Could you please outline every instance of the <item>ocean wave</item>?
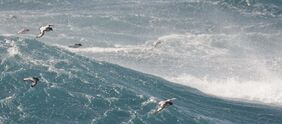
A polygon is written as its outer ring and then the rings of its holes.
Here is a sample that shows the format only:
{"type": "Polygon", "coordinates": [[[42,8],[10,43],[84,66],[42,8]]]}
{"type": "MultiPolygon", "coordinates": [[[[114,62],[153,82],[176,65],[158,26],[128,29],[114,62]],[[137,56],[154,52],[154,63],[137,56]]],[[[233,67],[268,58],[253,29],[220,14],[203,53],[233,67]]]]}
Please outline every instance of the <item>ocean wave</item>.
{"type": "MultiPolygon", "coordinates": [[[[253,38],[262,37],[271,39],[280,35],[281,34],[248,33],[244,35],[232,34],[194,34],[189,33],[185,34],[173,34],[160,37],[154,41],[149,41],[141,45],[116,45],[116,47],[87,47],[75,48],[61,47],[73,52],[80,53],[100,60],[107,61],[148,73],[164,77],[168,80],[196,88],[204,92],[209,94],[226,98],[246,99],[250,101],[259,101],[260,103],[275,104],[279,105],[281,102],[278,89],[273,91],[273,93],[268,92],[268,90],[280,86],[279,82],[280,78],[278,76],[282,71],[277,70],[280,66],[281,61],[279,58],[275,59],[276,54],[278,55],[279,51],[272,50],[268,53],[263,51],[274,47],[273,46],[259,45],[262,41],[256,41],[260,43],[254,43],[253,38]],[[198,79],[197,81],[181,80],[174,80],[179,78],[183,79],[188,74],[187,78],[194,76],[198,79]],[[247,90],[259,85],[262,88],[252,88],[255,90],[247,90]],[[244,88],[246,92],[238,92],[238,89],[241,89],[244,88]],[[263,56],[256,56],[259,52],[263,56]],[[277,79],[274,81],[268,81],[273,79],[277,79]],[[238,87],[233,90],[234,86],[238,87]],[[237,81],[229,81],[233,79],[237,81]],[[265,95],[266,93],[271,93],[267,95],[265,95]],[[219,87],[213,87],[217,85],[219,87]],[[210,91],[209,89],[215,89],[210,91]]],[[[274,44],[279,41],[278,39],[273,40],[274,44]]]]}
{"type": "Polygon", "coordinates": [[[199,123],[281,123],[281,94],[279,89],[282,71],[281,42],[281,2],[276,0],[171,0],[104,1],[98,0],[86,0],[82,1],[70,0],[53,0],[49,1],[37,0],[0,0],[0,35],[0,87],[0,101],[3,103],[0,110],[0,123],[145,123],[199,123]],[[175,104],[156,115],[151,114],[156,107],[158,101],[176,96],[175,104]],[[39,32],[38,28],[46,24],[54,24],[54,31],[48,33],[39,39],[33,39],[39,32]],[[35,88],[30,88],[30,84],[21,80],[28,76],[38,76],[41,80],[35,88]],[[66,46],[81,42],[82,47],[74,49],[66,46]],[[15,34],[23,28],[31,29],[27,34],[15,34]],[[144,73],[152,74],[170,80],[171,82],[144,73]],[[129,69],[139,70],[143,74],[129,69]],[[119,65],[129,68],[124,68],[119,65]]]}
{"type": "MultiPolygon", "coordinates": [[[[93,123],[165,123],[185,123],[189,122],[197,124],[206,123],[231,123],[235,122],[233,116],[241,116],[245,113],[250,109],[256,109],[256,114],[263,114],[266,112],[271,113],[276,112],[276,115],[266,116],[268,122],[278,123],[282,120],[273,119],[282,114],[281,112],[272,110],[259,105],[245,103],[242,105],[235,102],[223,100],[207,96],[194,89],[174,84],[166,81],[160,78],[134,71],[115,65],[103,62],[99,62],[68,52],[57,47],[48,46],[35,40],[27,39],[19,39],[10,37],[7,39],[14,39],[14,46],[16,46],[20,55],[16,56],[6,56],[5,61],[1,63],[0,68],[2,71],[1,75],[0,114],[6,116],[1,116],[1,123],[93,123]],[[158,115],[150,114],[155,108],[158,101],[166,98],[177,98],[175,106],[170,107],[158,115]],[[23,82],[21,79],[27,76],[37,76],[41,79],[36,87],[32,88],[27,82],[23,82]],[[51,66],[57,70],[62,68],[65,72],[49,70],[47,66],[51,66]],[[210,113],[211,111],[216,112],[220,112],[226,116],[223,117],[210,113]],[[227,111],[222,111],[224,105],[227,111]],[[36,62],[28,62],[30,61],[38,61],[36,62]]],[[[248,116],[246,120],[241,120],[239,122],[256,123],[258,118],[255,116],[243,115],[248,116]]],[[[1,45],[0,50],[6,50],[10,48],[1,45]]],[[[1,44],[8,37],[0,37],[1,44]]],[[[10,52],[2,52],[0,56],[4,56],[10,52]]],[[[262,123],[267,121],[260,120],[262,123]]]]}

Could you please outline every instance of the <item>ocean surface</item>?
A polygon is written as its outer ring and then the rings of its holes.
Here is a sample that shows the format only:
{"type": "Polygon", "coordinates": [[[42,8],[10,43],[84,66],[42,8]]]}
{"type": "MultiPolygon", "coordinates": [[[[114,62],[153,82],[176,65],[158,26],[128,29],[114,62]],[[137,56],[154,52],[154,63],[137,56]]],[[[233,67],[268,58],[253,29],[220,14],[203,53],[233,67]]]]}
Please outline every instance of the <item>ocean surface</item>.
{"type": "Polygon", "coordinates": [[[282,16],[282,0],[47,0],[0,0],[0,124],[282,124],[282,119],[282,16]],[[168,107],[159,113],[153,113],[157,106],[158,102],[170,98],[176,98],[173,105],[168,107]],[[39,27],[47,24],[54,24],[53,31],[47,33],[41,38],[34,38],[39,32],[39,27]],[[40,80],[36,87],[30,87],[30,82],[24,82],[23,77],[38,76],[40,80]],[[24,27],[31,30],[24,34],[16,34],[24,27]],[[81,43],[83,47],[77,48],[67,47],[76,43],[81,43]]]}

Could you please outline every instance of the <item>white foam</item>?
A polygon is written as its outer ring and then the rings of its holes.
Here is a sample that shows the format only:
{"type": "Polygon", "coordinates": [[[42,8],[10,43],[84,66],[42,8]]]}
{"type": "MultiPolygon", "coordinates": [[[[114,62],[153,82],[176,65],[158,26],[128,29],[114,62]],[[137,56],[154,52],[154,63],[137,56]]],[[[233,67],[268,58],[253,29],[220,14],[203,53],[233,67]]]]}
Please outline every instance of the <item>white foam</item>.
{"type": "Polygon", "coordinates": [[[20,54],[18,48],[15,43],[15,41],[7,39],[5,39],[5,43],[8,44],[8,48],[7,51],[9,55],[10,56],[14,56],[20,54]]]}
{"type": "Polygon", "coordinates": [[[115,45],[115,47],[90,47],[72,48],[66,47],[68,46],[56,45],[57,46],[66,49],[73,52],[86,53],[116,53],[117,55],[121,55],[118,53],[125,53],[129,55],[129,54],[138,52],[141,54],[154,54],[158,55],[162,54],[176,56],[181,56],[181,57],[201,54],[201,57],[209,57],[226,54],[228,49],[212,47],[210,43],[214,40],[219,37],[224,37],[228,39],[228,38],[233,37],[232,35],[228,35],[220,34],[215,36],[213,35],[204,34],[200,35],[191,34],[187,33],[188,34],[174,34],[163,36],[159,38],[155,41],[149,41],[142,45],[115,45]],[[161,42],[161,43],[160,47],[158,47],[154,48],[154,44],[156,44],[156,42],[161,42]]]}
{"type": "MultiPolygon", "coordinates": [[[[282,86],[280,78],[270,71],[274,65],[267,67],[268,65],[261,63],[264,59],[254,56],[248,55],[248,58],[233,58],[232,54],[236,54],[237,50],[231,51],[232,45],[240,45],[233,41],[239,40],[241,36],[237,34],[173,34],[164,36],[157,39],[156,42],[162,42],[157,48],[152,47],[155,41],[150,41],[143,45],[129,46],[116,45],[116,48],[85,48],[73,49],[67,48],[74,52],[106,53],[111,53],[113,54],[103,56],[99,58],[99,56],[94,58],[104,60],[114,63],[141,71],[163,77],[171,81],[179,83],[188,86],[196,88],[207,94],[213,95],[226,98],[241,99],[252,101],[257,101],[270,104],[282,104],[282,91],[278,88],[282,86]],[[194,71],[203,75],[209,75],[209,73],[216,73],[219,75],[226,73],[236,73],[230,75],[224,79],[221,77],[214,77],[213,79],[201,78],[197,78],[193,75],[193,71],[189,71],[189,67],[193,67],[193,69],[199,69],[194,71]],[[255,76],[263,75],[265,78],[256,78],[252,80],[244,79],[240,79],[240,75],[235,75],[238,73],[242,75],[243,72],[247,74],[255,72],[255,76]],[[224,46],[216,46],[215,43],[224,46]],[[211,70],[216,70],[219,72],[209,71],[211,70]],[[202,65],[198,63],[208,64],[206,65],[202,65]],[[106,59],[112,57],[115,59],[106,59]],[[158,64],[151,65],[158,62],[158,64]],[[238,77],[238,79],[231,76],[238,77]]],[[[244,50],[244,45],[239,47],[244,50]]]]}
{"type": "Polygon", "coordinates": [[[0,117],[0,124],[4,124],[5,120],[7,120],[7,119],[1,116],[0,117]]]}
{"type": "Polygon", "coordinates": [[[204,78],[202,79],[191,76],[191,75],[184,74],[177,77],[170,78],[168,77],[167,79],[181,84],[183,85],[190,86],[196,88],[205,93],[217,96],[226,98],[239,99],[244,99],[250,101],[258,101],[263,103],[281,105],[282,103],[282,91],[281,89],[282,85],[280,82],[282,81],[281,79],[269,80],[264,80],[256,81],[252,80],[246,81],[241,81],[237,79],[231,78],[227,79],[209,80],[204,78]]]}
{"type": "Polygon", "coordinates": [[[146,106],[148,104],[152,103],[156,103],[157,101],[155,97],[150,97],[149,99],[143,102],[142,101],[142,106],[146,106]]]}
{"type": "Polygon", "coordinates": [[[19,52],[16,46],[13,46],[7,49],[7,50],[10,56],[14,56],[18,54],[19,54],[19,52]]]}
{"type": "Polygon", "coordinates": [[[119,47],[119,45],[115,45],[116,47],[89,47],[73,48],[72,48],[65,46],[59,45],[55,45],[61,48],[63,48],[72,52],[89,53],[114,53],[125,52],[127,53],[131,51],[143,49],[145,48],[141,46],[129,46],[131,45],[127,46],[119,47]]]}
{"type": "Polygon", "coordinates": [[[15,36],[15,34],[7,33],[3,34],[1,34],[2,36],[9,37],[15,36]]]}
{"type": "Polygon", "coordinates": [[[15,94],[13,94],[13,95],[5,97],[6,98],[0,99],[0,104],[2,107],[5,106],[10,106],[15,97],[15,94]]]}
{"type": "Polygon", "coordinates": [[[76,52],[84,52],[99,53],[114,52],[126,51],[128,49],[124,48],[104,48],[96,47],[92,47],[90,48],[79,48],[77,49],[73,48],[69,48],[71,51],[76,52]]]}
{"type": "Polygon", "coordinates": [[[251,1],[250,0],[246,0],[247,5],[250,6],[251,6],[251,1]]]}

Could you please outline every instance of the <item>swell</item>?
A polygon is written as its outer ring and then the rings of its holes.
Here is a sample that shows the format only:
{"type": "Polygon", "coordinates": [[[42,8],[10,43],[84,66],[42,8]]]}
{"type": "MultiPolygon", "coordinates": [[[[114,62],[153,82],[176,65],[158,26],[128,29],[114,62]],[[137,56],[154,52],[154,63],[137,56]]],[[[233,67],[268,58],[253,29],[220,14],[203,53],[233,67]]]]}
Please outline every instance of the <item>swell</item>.
{"type": "Polygon", "coordinates": [[[183,124],[190,123],[196,124],[209,123],[264,123],[268,122],[273,124],[281,122],[282,113],[280,109],[275,107],[271,108],[260,105],[234,102],[211,97],[205,95],[194,89],[177,85],[166,81],[160,78],[138,72],[115,65],[103,62],[99,62],[68,52],[56,47],[51,47],[32,39],[21,39],[10,37],[0,37],[0,51],[8,51],[9,45],[3,45],[8,38],[13,43],[18,52],[9,55],[9,52],[1,52],[2,58],[0,68],[2,71],[1,75],[0,96],[0,122],[3,123],[142,123],[146,124],[153,123],[160,123],[164,124],[177,123],[183,124]],[[173,97],[177,99],[175,105],[157,115],[150,114],[155,107],[158,100],[173,97]],[[22,78],[30,75],[40,77],[40,82],[35,88],[31,88],[28,83],[22,82],[22,78]]]}
{"type": "Polygon", "coordinates": [[[186,34],[174,34],[161,37],[154,41],[149,41],[142,45],[133,45],[110,47],[105,48],[99,47],[90,47],[74,49],[63,47],[73,52],[80,53],[96,59],[118,64],[127,67],[135,69],[139,71],[148,73],[160,76],[168,80],[199,89],[203,92],[221,97],[247,100],[256,101],[263,103],[281,105],[282,101],[282,97],[279,88],[281,79],[279,76],[282,72],[278,69],[281,67],[280,42],[279,34],[248,33],[242,34],[194,34],[188,33],[186,34]],[[258,36],[262,39],[257,40],[258,36]],[[159,45],[155,46],[156,42],[159,45]]]}

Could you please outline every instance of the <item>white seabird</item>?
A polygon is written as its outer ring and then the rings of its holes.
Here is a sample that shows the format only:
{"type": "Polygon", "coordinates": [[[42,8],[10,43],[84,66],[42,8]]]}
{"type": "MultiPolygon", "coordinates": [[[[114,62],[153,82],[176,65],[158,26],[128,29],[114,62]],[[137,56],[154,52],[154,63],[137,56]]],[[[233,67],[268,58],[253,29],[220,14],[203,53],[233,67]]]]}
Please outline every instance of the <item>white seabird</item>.
{"type": "Polygon", "coordinates": [[[39,34],[35,37],[38,38],[42,37],[45,33],[45,32],[52,31],[53,31],[52,26],[54,25],[48,25],[40,27],[40,34],[39,34]]]}
{"type": "Polygon", "coordinates": [[[165,108],[171,105],[173,105],[173,102],[172,101],[176,99],[174,98],[170,99],[169,99],[162,101],[161,100],[158,104],[158,107],[155,111],[155,113],[157,113],[161,111],[165,108]]]}
{"type": "Polygon", "coordinates": [[[34,77],[30,77],[22,79],[25,81],[31,81],[32,85],[31,83],[31,87],[33,87],[38,83],[39,79],[40,78],[34,77]]]}

